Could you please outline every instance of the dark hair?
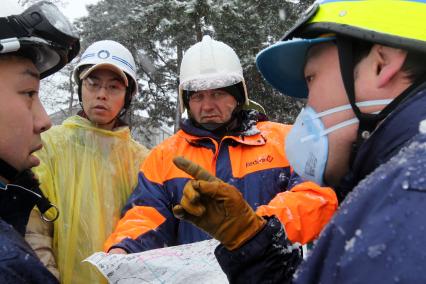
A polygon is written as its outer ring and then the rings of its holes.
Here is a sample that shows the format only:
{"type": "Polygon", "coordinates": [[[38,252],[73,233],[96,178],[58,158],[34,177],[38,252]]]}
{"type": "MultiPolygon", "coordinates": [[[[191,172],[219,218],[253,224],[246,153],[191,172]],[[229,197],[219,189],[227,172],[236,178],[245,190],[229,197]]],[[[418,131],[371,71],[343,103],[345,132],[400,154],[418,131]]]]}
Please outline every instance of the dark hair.
{"type": "MultiPolygon", "coordinates": [[[[421,52],[411,50],[407,50],[407,56],[405,61],[401,69],[401,70],[407,74],[407,78],[412,82],[414,82],[426,76],[426,54],[421,52]]],[[[375,43],[370,42],[361,40],[353,40],[353,51],[354,67],[364,58],[368,55],[372,48],[375,43]]]]}
{"type": "Polygon", "coordinates": [[[228,93],[234,97],[238,103],[238,105],[243,105],[245,102],[245,92],[244,87],[242,82],[240,82],[233,85],[221,88],[219,89],[228,93]]]}
{"type": "Polygon", "coordinates": [[[408,51],[407,57],[401,69],[407,73],[407,77],[413,82],[426,77],[426,54],[421,52],[415,51],[408,51]]]}

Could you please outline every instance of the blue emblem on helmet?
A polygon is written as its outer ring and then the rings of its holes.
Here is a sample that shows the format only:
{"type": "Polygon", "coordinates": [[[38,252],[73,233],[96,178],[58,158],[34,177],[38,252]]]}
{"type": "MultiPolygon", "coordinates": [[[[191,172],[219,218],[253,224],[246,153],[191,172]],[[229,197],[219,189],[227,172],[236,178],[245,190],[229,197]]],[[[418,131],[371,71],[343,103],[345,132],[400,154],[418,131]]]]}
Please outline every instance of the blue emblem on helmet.
{"type": "Polygon", "coordinates": [[[99,58],[104,59],[108,58],[110,55],[110,53],[106,50],[102,50],[100,51],[99,51],[97,55],[99,58]]]}

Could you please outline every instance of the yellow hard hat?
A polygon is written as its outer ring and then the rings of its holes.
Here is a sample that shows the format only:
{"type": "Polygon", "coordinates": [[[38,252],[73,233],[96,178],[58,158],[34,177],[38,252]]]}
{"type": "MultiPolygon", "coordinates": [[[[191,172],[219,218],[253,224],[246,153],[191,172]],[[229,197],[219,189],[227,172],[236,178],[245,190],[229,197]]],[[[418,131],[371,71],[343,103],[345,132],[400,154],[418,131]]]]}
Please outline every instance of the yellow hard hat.
{"type": "Polygon", "coordinates": [[[307,97],[307,89],[303,74],[306,53],[311,45],[321,42],[334,40],[334,37],[319,37],[320,35],[329,34],[363,40],[403,49],[426,52],[426,1],[422,0],[365,0],[355,1],[324,0],[316,2],[306,11],[304,15],[290,31],[285,34],[281,41],[261,51],[257,56],[256,61],[258,68],[266,80],[274,87],[284,94],[295,97],[307,97]]]}

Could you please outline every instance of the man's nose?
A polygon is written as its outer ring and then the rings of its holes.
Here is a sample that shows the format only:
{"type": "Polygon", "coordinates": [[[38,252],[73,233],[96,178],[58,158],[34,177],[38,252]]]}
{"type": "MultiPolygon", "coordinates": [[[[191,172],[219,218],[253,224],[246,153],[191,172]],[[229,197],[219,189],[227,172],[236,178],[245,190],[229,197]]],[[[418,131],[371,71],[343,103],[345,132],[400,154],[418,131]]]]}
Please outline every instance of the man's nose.
{"type": "Polygon", "coordinates": [[[39,134],[51,128],[52,124],[50,119],[46,111],[40,101],[41,100],[37,100],[33,107],[34,125],[34,132],[39,134]]]}
{"type": "Polygon", "coordinates": [[[206,96],[208,97],[204,98],[201,104],[202,109],[205,110],[210,110],[214,109],[215,103],[214,99],[210,98],[210,96],[206,96]]]}
{"type": "Polygon", "coordinates": [[[105,99],[107,97],[108,91],[106,86],[101,86],[98,91],[97,90],[96,97],[99,99],[105,99]]]}

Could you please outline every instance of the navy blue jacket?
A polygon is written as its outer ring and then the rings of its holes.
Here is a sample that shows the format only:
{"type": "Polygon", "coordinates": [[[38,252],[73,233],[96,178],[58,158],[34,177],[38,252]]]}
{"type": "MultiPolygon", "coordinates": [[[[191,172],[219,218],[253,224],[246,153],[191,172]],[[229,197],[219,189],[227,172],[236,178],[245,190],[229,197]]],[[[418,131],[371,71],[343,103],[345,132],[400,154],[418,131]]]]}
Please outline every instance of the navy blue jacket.
{"type": "MultiPolygon", "coordinates": [[[[426,133],[419,132],[419,123],[426,118],[426,88],[424,84],[419,91],[396,109],[361,147],[356,157],[352,171],[345,181],[345,185],[352,184],[352,190],[349,194],[332,220],[323,231],[315,246],[311,256],[301,265],[294,278],[294,283],[426,283],[426,251],[423,247],[426,242],[426,145],[426,133]]],[[[248,271],[241,273],[247,279],[263,274],[272,278],[268,271],[276,276],[273,281],[264,281],[271,283],[282,283],[289,280],[281,273],[276,273],[278,266],[284,270],[289,269],[277,261],[272,263],[265,258],[259,259],[263,248],[280,244],[273,237],[261,245],[250,242],[240,249],[238,253],[245,255],[243,250],[248,249],[256,258],[240,258],[246,265],[240,264],[244,269],[253,266],[252,261],[256,261],[256,269],[251,268],[257,275],[250,275],[248,271]]],[[[224,250],[217,250],[216,255],[220,264],[226,263],[231,256],[231,252],[224,250]]],[[[238,273],[227,273],[230,279],[238,279],[238,273]]],[[[256,238],[262,237],[263,231],[256,238]]],[[[277,232],[283,229],[276,228],[277,232]]]]}
{"type": "Polygon", "coordinates": [[[59,283],[56,279],[44,266],[40,261],[21,235],[9,224],[0,219],[0,283],[8,284],[7,283],[13,284],[36,283],[44,284],[59,283]]]}
{"type": "MultiPolygon", "coordinates": [[[[36,205],[32,194],[27,194],[25,190],[21,191],[17,191],[9,189],[5,190],[5,185],[0,182],[0,276],[0,283],[5,284],[11,283],[16,284],[38,283],[43,284],[47,284],[58,283],[57,279],[47,270],[30,247],[23,237],[31,209],[36,205]]],[[[31,188],[25,185],[24,188],[31,188]]],[[[18,181],[16,184],[20,184],[18,181]]]]}

